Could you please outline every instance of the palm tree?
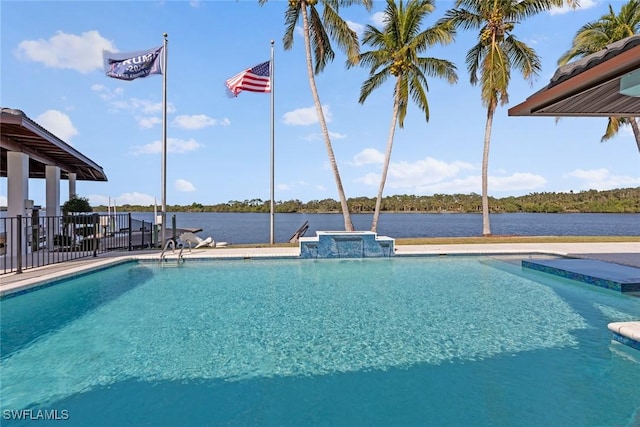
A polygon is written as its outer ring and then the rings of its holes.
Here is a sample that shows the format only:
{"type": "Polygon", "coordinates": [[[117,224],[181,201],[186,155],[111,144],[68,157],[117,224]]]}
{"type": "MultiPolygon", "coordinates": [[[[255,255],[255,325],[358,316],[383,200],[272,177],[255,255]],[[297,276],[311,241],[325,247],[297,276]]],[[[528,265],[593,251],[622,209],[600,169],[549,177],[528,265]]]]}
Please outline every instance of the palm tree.
{"type": "Polygon", "coordinates": [[[392,117],[383,167],[372,222],[371,231],[376,232],[381,206],[382,197],[390,161],[396,124],[403,128],[409,102],[409,95],[424,113],[427,123],[429,119],[429,107],[426,93],[428,89],[427,76],[446,78],[450,84],[458,81],[454,64],[447,60],[418,56],[429,48],[439,43],[445,44],[453,41],[453,32],[451,27],[443,25],[432,27],[420,32],[423,19],[435,9],[434,0],[408,0],[406,4],[401,0],[397,3],[393,0],[387,0],[387,5],[384,15],[384,27],[382,31],[370,25],[367,26],[363,35],[363,43],[370,45],[375,49],[361,54],[359,64],[370,67],[369,78],[362,84],[359,102],[363,103],[372,92],[383,84],[389,76],[395,76],[395,82],[392,117]]]}
{"type": "MultiPolygon", "coordinates": [[[[609,13],[597,20],[586,24],[580,28],[574,37],[571,48],[560,57],[558,65],[564,65],[573,59],[586,56],[604,49],[607,45],[636,34],[640,32],[640,0],[631,0],[622,6],[618,15],[616,15],[611,5],[609,5],[609,13]]],[[[622,125],[631,125],[638,149],[640,153],[640,128],[637,117],[609,117],[606,130],[600,141],[604,142],[612,138],[617,134],[622,125]]]]}
{"type": "Polygon", "coordinates": [[[508,104],[508,90],[512,68],[520,72],[525,79],[531,81],[537,76],[541,68],[540,60],[534,50],[516,38],[513,32],[515,26],[527,18],[556,6],[562,6],[566,2],[574,7],[578,6],[578,0],[456,0],[455,7],[447,12],[441,22],[451,25],[455,28],[472,29],[479,30],[477,43],[467,52],[466,63],[472,85],[480,84],[482,104],[487,108],[482,167],[482,192],[483,236],[490,235],[488,192],[488,162],[493,118],[498,105],[508,104]]]}
{"type": "MultiPolygon", "coordinates": [[[[285,23],[286,27],[283,39],[284,49],[289,50],[293,47],[295,29],[298,21],[302,19],[308,77],[323,137],[336,183],[344,220],[345,231],[354,231],[346,198],[332,146],[324,114],[318,93],[314,75],[319,73],[323,70],[327,63],[333,60],[335,55],[331,48],[331,37],[347,55],[349,62],[357,61],[359,53],[359,45],[357,35],[339,15],[339,8],[357,3],[364,5],[369,11],[372,6],[372,0],[289,0],[287,9],[285,13],[285,23]],[[322,17],[318,9],[318,3],[322,4],[322,17]],[[315,59],[315,67],[312,65],[315,59]]],[[[264,4],[269,0],[259,0],[259,4],[264,4]]]]}

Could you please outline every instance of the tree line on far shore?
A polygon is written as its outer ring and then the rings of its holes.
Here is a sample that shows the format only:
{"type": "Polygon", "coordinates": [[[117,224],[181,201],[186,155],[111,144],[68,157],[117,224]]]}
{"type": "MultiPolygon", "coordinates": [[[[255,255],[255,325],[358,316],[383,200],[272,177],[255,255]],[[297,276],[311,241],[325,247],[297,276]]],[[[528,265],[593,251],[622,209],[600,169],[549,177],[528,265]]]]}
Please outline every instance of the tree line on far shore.
{"type": "MultiPolygon", "coordinates": [[[[602,191],[592,190],[578,192],[558,193],[554,192],[534,193],[522,196],[513,196],[502,198],[491,198],[491,213],[498,213],[640,213],[640,187],[602,191]]],[[[431,196],[397,195],[383,197],[381,211],[389,213],[394,212],[455,213],[482,213],[482,202],[480,194],[470,194],[435,194],[431,196]]],[[[243,201],[233,200],[226,203],[207,205],[194,202],[190,205],[167,205],[167,212],[223,212],[270,213],[270,200],[252,199],[243,201]]],[[[314,200],[304,202],[297,200],[278,201],[274,202],[275,213],[341,213],[341,202],[332,199],[314,200]]],[[[376,197],[357,197],[346,200],[352,213],[371,213],[375,210],[376,197]]],[[[153,205],[143,206],[126,204],[117,207],[120,212],[152,212],[156,209],[153,205]]],[[[107,206],[94,206],[93,211],[107,212],[107,206]]]]}

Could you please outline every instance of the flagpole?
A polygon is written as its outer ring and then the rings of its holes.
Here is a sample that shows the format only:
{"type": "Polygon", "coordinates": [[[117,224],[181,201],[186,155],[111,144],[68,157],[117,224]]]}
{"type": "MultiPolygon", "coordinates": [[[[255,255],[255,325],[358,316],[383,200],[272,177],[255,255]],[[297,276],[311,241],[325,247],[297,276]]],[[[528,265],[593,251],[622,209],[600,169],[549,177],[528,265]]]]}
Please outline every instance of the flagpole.
{"type": "Polygon", "coordinates": [[[167,157],[167,125],[166,121],[167,115],[167,54],[168,34],[163,32],[164,43],[163,44],[163,65],[162,69],[163,79],[163,107],[162,155],[162,170],[161,175],[162,179],[161,224],[161,243],[160,247],[163,248],[166,243],[166,183],[167,179],[166,175],[167,157]]]}
{"type": "Polygon", "coordinates": [[[271,176],[270,185],[270,244],[275,244],[274,233],[274,224],[275,220],[274,205],[274,173],[275,153],[274,130],[274,40],[271,40],[271,47],[270,74],[269,72],[270,80],[270,106],[271,112],[270,116],[271,124],[271,147],[270,158],[271,162],[270,169],[270,178],[271,176]]]}

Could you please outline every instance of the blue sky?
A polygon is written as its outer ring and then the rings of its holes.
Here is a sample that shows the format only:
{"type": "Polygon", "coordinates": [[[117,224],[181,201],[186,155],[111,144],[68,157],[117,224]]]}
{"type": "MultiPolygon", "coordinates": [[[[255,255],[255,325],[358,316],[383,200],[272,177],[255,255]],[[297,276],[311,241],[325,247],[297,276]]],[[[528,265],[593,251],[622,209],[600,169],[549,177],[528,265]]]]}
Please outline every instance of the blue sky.
{"type": "MultiPolygon", "coordinates": [[[[275,200],[339,199],[309,90],[302,34],[297,33],[292,50],[282,49],[286,1],[271,1],[260,7],[256,1],[1,1],[1,105],[16,108],[103,167],[109,182],[77,182],[77,193],[95,205],[112,202],[150,205],[161,202],[162,76],[156,75],[128,82],[105,77],[102,67],[102,51],[139,51],[162,45],[164,32],[168,33],[168,107],[167,204],[216,204],[233,200],[270,199],[270,95],[244,92],[234,99],[226,95],[224,81],[240,71],[269,59],[271,39],[275,40],[275,200]]],[[[514,34],[534,48],[542,60],[542,72],[532,85],[513,73],[509,104],[498,109],[494,121],[489,166],[489,194],[498,198],[535,192],[598,190],[640,186],[640,158],[630,127],[606,143],[599,142],[607,123],[605,118],[566,118],[508,117],[507,110],[549,83],[561,54],[569,48],[574,33],[585,23],[606,14],[609,2],[582,0],[581,10],[545,12],[517,26],[514,34]]],[[[486,110],[481,104],[479,88],[470,85],[464,59],[477,34],[460,32],[452,45],[433,48],[427,55],[455,62],[460,80],[454,85],[432,78],[429,85],[430,120],[427,124],[415,105],[410,105],[404,128],[397,130],[385,194],[481,193],[481,162],[486,110]]],[[[375,197],[391,118],[392,80],[372,94],[364,105],[358,103],[359,90],[369,71],[362,68],[345,69],[345,56],[337,51],[336,59],[316,78],[347,197],[375,197]]],[[[360,6],[343,9],[343,16],[358,33],[367,24],[377,25],[386,3],[378,0],[370,13],[360,6]]],[[[30,180],[29,192],[36,204],[45,204],[44,180],[30,180]]],[[[431,26],[454,1],[436,1],[437,8],[424,23],[431,26]]],[[[7,205],[6,177],[0,181],[0,205],[7,205]]],[[[67,200],[66,180],[61,186],[62,200],[67,200]]],[[[616,12],[623,2],[612,0],[616,12]]]]}

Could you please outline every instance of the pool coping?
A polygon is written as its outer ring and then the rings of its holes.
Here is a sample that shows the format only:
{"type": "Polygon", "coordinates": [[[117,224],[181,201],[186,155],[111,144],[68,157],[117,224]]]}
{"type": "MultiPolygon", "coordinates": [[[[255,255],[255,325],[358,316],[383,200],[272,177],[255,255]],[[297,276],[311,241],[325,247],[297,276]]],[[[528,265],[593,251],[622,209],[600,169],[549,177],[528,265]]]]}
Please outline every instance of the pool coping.
{"type": "Polygon", "coordinates": [[[628,322],[613,322],[608,324],[608,329],[612,331],[614,340],[628,346],[640,351],[640,321],[630,321],[628,322]]]}
{"type": "MultiPolygon", "coordinates": [[[[395,245],[395,256],[438,256],[457,255],[480,256],[516,255],[527,256],[532,255],[569,257],[602,260],[640,267],[640,245],[636,242],[613,242],[609,243],[518,243],[431,245],[395,245]]],[[[157,249],[148,251],[125,253],[119,252],[103,254],[97,257],[83,259],[31,269],[19,274],[11,274],[0,276],[0,299],[13,294],[18,294],[53,284],[70,276],[88,273],[115,265],[133,261],[153,261],[160,262],[160,253],[157,249]]],[[[180,262],[180,255],[184,260],[233,259],[300,259],[300,249],[296,247],[270,247],[240,248],[227,247],[212,249],[192,249],[181,252],[175,251],[166,254],[165,262],[180,262]]],[[[609,328],[613,333],[612,339],[640,351],[640,318],[639,321],[610,323],[609,328]]]]}
{"type": "MultiPolygon", "coordinates": [[[[620,264],[640,267],[640,244],[636,242],[609,242],[605,243],[510,243],[476,244],[406,245],[396,245],[395,256],[472,255],[542,255],[596,259],[600,259],[604,256],[620,258],[620,264]]],[[[101,254],[96,257],[80,259],[26,270],[20,274],[12,273],[0,276],[0,298],[14,293],[79,274],[134,260],[160,261],[160,250],[148,250],[132,252],[112,252],[101,254]]],[[[179,255],[185,260],[220,259],[289,258],[298,259],[300,254],[300,247],[245,247],[241,248],[226,247],[220,248],[185,249],[183,252],[173,251],[165,253],[165,263],[178,262],[179,255]]]]}

